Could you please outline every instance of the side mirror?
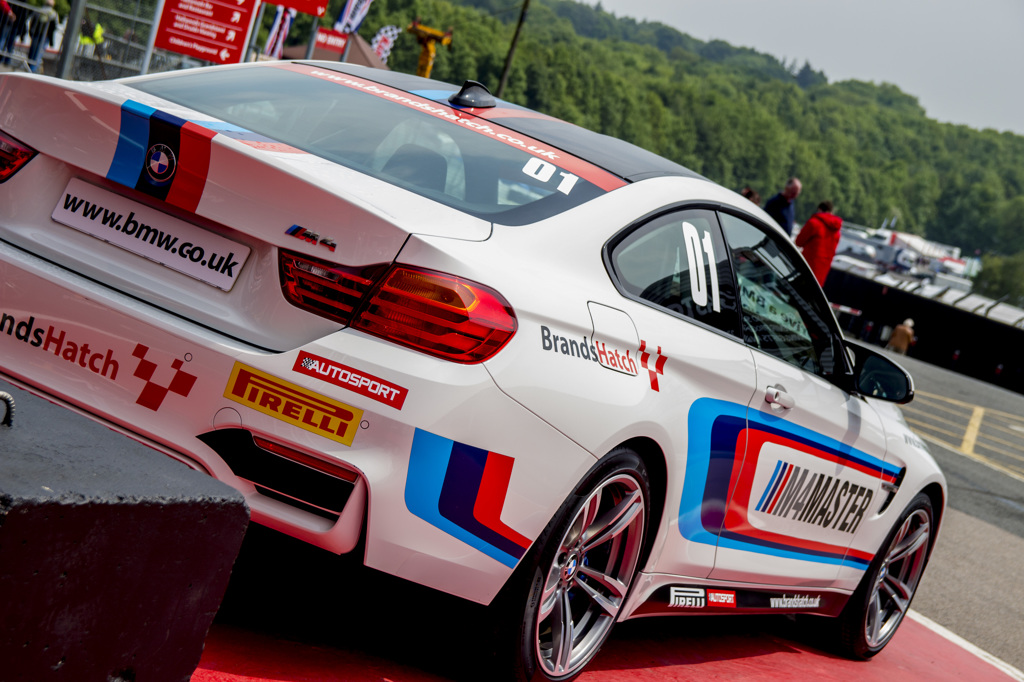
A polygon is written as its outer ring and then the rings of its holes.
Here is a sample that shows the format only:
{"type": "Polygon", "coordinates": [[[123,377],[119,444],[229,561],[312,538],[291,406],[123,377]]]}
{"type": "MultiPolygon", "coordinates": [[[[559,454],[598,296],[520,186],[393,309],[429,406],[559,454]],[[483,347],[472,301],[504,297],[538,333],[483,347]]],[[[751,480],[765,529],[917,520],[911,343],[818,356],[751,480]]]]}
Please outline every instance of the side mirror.
{"type": "Polygon", "coordinates": [[[849,381],[851,390],[863,396],[903,404],[909,403],[914,398],[914,385],[912,377],[904,368],[881,353],[855,342],[844,340],[844,346],[853,366],[853,374],[849,381]]]}

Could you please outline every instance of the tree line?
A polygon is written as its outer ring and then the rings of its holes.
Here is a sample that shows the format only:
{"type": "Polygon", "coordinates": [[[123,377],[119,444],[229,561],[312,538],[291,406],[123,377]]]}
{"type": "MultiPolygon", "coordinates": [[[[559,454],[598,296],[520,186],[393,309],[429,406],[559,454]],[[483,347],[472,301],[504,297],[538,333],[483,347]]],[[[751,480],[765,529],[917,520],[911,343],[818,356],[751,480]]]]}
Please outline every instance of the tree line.
{"type": "MultiPolygon", "coordinates": [[[[805,220],[819,201],[830,198],[846,221],[876,227],[895,218],[897,229],[961,247],[966,255],[984,255],[984,270],[976,285],[984,293],[1024,300],[1024,266],[1024,136],[929,120],[916,98],[894,86],[853,80],[833,83],[809,65],[785,64],[774,57],[719,41],[703,42],[657,22],[640,22],[571,0],[532,0],[503,98],[638,145],[680,163],[733,190],[749,185],[767,199],[793,174],[802,178],[805,190],[797,206],[798,220],[805,220]]],[[[432,77],[454,83],[473,78],[496,90],[521,5],[520,0],[374,0],[360,33],[369,41],[379,28],[392,23],[404,27],[416,18],[428,26],[455,31],[451,50],[438,50],[432,77]]],[[[392,69],[415,73],[420,47],[411,35],[400,34],[388,64],[392,69]]],[[[322,24],[332,22],[343,0],[333,0],[322,24]]],[[[308,28],[293,30],[292,36],[308,36],[308,28]]]]}

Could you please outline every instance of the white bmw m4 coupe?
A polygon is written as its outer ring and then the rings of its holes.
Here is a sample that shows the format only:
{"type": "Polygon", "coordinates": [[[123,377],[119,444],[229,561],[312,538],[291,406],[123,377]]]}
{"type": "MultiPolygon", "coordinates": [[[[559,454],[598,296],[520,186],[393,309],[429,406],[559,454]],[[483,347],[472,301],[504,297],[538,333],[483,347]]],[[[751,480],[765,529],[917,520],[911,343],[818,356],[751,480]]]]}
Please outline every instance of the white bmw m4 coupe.
{"type": "Polygon", "coordinates": [[[255,521],[337,554],[358,550],[373,568],[492,607],[505,635],[497,644],[516,680],[569,680],[581,672],[620,620],[656,615],[803,613],[834,617],[837,646],[850,656],[868,658],[887,645],[907,611],[937,536],[946,501],[945,479],[922,441],[909,430],[896,406],[913,398],[912,378],[885,355],[844,339],[824,295],[794,245],[759,207],[682,166],[620,141],[494,98],[472,80],[461,87],[391,72],[323,62],[277,62],[210,68],[84,84],[19,73],[0,76],[0,376],[134,438],[243,492],[255,521]]]}

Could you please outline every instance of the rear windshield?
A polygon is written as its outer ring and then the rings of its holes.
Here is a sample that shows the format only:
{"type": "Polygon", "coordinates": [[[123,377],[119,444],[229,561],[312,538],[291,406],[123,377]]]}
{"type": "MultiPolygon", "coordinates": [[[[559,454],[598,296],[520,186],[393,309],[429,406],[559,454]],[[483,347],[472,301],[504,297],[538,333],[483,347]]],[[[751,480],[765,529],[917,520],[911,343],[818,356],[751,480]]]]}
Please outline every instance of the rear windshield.
{"type": "Polygon", "coordinates": [[[338,74],[296,64],[283,68],[257,68],[178,73],[173,76],[132,82],[130,86],[380,179],[481,218],[511,225],[535,222],[585,202],[623,183],[601,169],[530,139],[428,99],[345,74],[341,83],[338,74]]]}

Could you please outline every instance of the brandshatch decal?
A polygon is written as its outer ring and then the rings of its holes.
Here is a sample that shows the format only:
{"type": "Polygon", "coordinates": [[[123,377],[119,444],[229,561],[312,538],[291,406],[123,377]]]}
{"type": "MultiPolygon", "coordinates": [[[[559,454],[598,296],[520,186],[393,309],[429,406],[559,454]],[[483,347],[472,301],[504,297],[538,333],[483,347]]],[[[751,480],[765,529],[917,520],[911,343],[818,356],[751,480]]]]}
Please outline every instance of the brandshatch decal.
{"type": "Polygon", "coordinates": [[[392,407],[401,410],[408,393],[407,389],[363,371],[327,359],[301,350],[293,366],[293,371],[306,375],[355,392],[392,407]]]}
{"type": "Polygon", "coordinates": [[[159,365],[145,358],[149,348],[139,342],[131,354],[139,360],[138,366],[132,375],[146,382],[135,403],[154,411],[158,411],[168,393],[173,393],[182,397],[187,397],[195,384],[197,377],[182,370],[183,360],[177,358],[172,361],[171,367],[174,371],[174,376],[168,386],[162,386],[152,381],[153,376],[159,365]]]}
{"type": "MultiPolygon", "coordinates": [[[[98,349],[80,337],[73,337],[66,331],[49,324],[45,331],[42,326],[36,327],[35,315],[21,321],[3,312],[0,316],[0,332],[47,352],[51,352],[58,358],[116,382],[120,366],[112,348],[98,349]]],[[[145,383],[135,403],[153,411],[158,411],[169,392],[187,398],[198,377],[182,370],[184,360],[176,359],[170,364],[174,374],[167,387],[153,381],[153,377],[159,366],[145,357],[150,349],[139,342],[132,353],[139,363],[132,375],[145,383]]]]}
{"type": "Polygon", "coordinates": [[[797,595],[789,596],[783,595],[780,597],[772,597],[769,599],[771,608],[790,609],[816,609],[820,607],[821,596],[797,595]]]}
{"type": "Polygon", "coordinates": [[[47,352],[52,352],[55,356],[75,365],[116,382],[119,366],[112,349],[96,349],[79,337],[70,337],[67,332],[51,325],[45,330],[41,327],[35,328],[35,317],[31,316],[26,320],[18,321],[12,316],[5,313],[0,316],[0,332],[47,352]]]}
{"type": "Polygon", "coordinates": [[[363,411],[313,392],[284,380],[236,362],[224,393],[224,397],[274,418],[351,447],[363,411]]]}
{"type": "Polygon", "coordinates": [[[542,349],[594,362],[608,369],[633,376],[639,376],[637,362],[639,358],[640,367],[648,373],[651,389],[656,392],[660,392],[659,377],[663,375],[668,357],[662,355],[662,348],[657,345],[654,353],[650,352],[648,342],[642,339],[635,356],[628,350],[624,351],[610,347],[602,341],[593,341],[584,336],[578,340],[554,333],[548,326],[541,325],[542,349]]]}
{"type": "Polygon", "coordinates": [[[610,348],[604,343],[596,340],[595,344],[597,348],[599,364],[609,369],[634,376],[638,376],[637,365],[629,350],[621,352],[618,349],[610,348]]]}
{"type": "Polygon", "coordinates": [[[318,245],[326,247],[329,251],[334,252],[337,245],[335,240],[330,238],[322,237],[317,233],[311,231],[299,225],[295,224],[284,233],[288,235],[292,236],[307,242],[315,246],[318,245]]]}
{"type": "Polygon", "coordinates": [[[592,341],[583,336],[579,341],[554,333],[548,326],[541,325],[542,350],[557,352],[565,355],[591,361],[613,370],[634,376],[638,376],[637,365],[635,359],[628,350],[622,351],[609,346],[601,341],[592,341]]]}
{"type": "Polygon", "coordinates": [[[548,327],[541,325],[542,348],[546,351],[560,352],[561,354],[598,363],[598,349],[586,337],[582,337],[579,341],[555,334],[548,327]]]}
{"type": "Polygon", "coordinates": [[[661,354],[661,347],[657,345],[657,350],[655,354],[656,360],[651,364],[651,353],[647,352],[647,341],[641,340],[640,346],[638,352],[641,362],[641,366],[648,371],[652,390],[660,393],[658,377],[664,373],[664,367],[668,359],[661,354]]]}

